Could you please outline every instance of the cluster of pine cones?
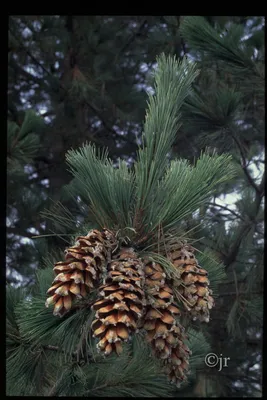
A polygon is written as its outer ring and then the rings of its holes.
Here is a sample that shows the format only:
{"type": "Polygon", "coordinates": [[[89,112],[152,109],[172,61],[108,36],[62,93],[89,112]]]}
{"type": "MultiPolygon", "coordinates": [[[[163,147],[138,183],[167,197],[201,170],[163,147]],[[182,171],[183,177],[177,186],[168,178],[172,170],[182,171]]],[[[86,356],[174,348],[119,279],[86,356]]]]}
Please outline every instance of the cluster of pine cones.
{"type": "Polygon", "coordinates": [[[188,372],[190,351],[185,342],[186,336],[183,328],[178,321],[182,311],[175,302],[174,291],[178,293],[182,303],[194,318],[208,322],[209,318],[209,311],[214,304],[211,291],[208,287],[207,271],[200,267],[193,253],[193,249],[187,245],[179,245],[171,247],[167,256],[175,268],[176,278],[171,279],[167,277],[162,266],[148,259],[140,258],[133,248],[119,246],[114,234],[106,229],[101,232],[97,230],[92,230],[85,236],[78,237],[74,246],[67,249],[65,253],[65,261],[55,263],[54,269],[56,276],[51,287],[47,292],[49,296],[45,306],[54,305],[54,315],[63,316],[71,309],[75,298],[84,298],[95,288],[98,292],[98,298],[91,307],[95,312],[95,318],[92,324],[92,333],[98,340],[97,348],[107,356],[114,351],[119,355],[123,351],[122,343],[129,340],[134,333],[141,329],[145,330],[147,340],[151,345],[155,356],[161,360],[163,368],[170,381],[179,386],[181,382],[185,380],[188,372]]]}

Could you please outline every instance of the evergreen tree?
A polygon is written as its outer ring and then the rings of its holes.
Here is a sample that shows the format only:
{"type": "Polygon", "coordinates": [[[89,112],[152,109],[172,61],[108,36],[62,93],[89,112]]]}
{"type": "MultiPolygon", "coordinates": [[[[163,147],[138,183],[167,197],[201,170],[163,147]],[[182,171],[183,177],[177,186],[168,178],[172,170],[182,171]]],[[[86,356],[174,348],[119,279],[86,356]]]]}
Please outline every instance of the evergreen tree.
{"type": "MultiPolygon", "coordinates": [[[[262,175],[264,152],[264,34],[262,17],[156,17],[146,16],[132,17],[87,16],[83,17],[37,16],[11,16],[9,25],[8,154],[7,257],[7,281],[13,285],[38,283],[31,292],[9,287],[7,292],[8,344],[8,394],[81,394],[101,396],[110,395],[110,387],[115,386],[113,395],[165,395],[169,392],[176,396],[261,396],[262,299],[263,295],[263,209],[264,179],[262,175]],[[75,247],[75,238],[93,229],[111,226],[115,215],[119,216],[114,228],[120,245],[138,242],[138,253],[147,245],[153,256],[164,248],[172,235],[183,239],[185,234],[197,249],[196,258],[209,273],[210,286],[215,302],[209,323],[195,321],[189,325],[184,315],[180,320],[187,330],[191,352],[188,380],[175,394],[162,375],[162,365],[154,358],[146,358],[154,344],[146,349],[141,331],[124,349],[120,356],[110,355],[104,359],[95,352],[97,340],[93,338],[84,354],[90,361],[82,359],[93,313],[79,304],[62,318],[53,317],[51,309],[44,309],[45,294],[53,279],[52,265],[65,258],[62,249],[75,247]],[[193,90],[182,104],[180,120],[183,124],[166,145],[173,143],[172,150],[156,140],[153,146],[159,146],[159,152],[147,142],[155,119],[145,122],[143,154],[139,149],[146,98],[145,88],[151,84],[150,71],[161,51],[195,59],[199,73],[192,85],[193,90]],[[202,181],[208,154],[200,155],[205,146],[216,150],[219,155],[230,152],[235,166],[236,177],[219,184],[212,193],[207,190],[208,202],[196,201],[194,190],[202,181]],[[73,181],[64,164],[65,153],[71,147],[76,149],[88,140],[108,148],[111,161],[106,162],[101,178],[105,193],[95,187],[98,170],[105,157],[89,146],[68,153],[68,163],[75,177],[73,181]],[[226,369],[210,368],[203,362],[208,351],[230,358],[226,369]],[[177,187],[185,197],[177,197],[176,208],[172,208],[168,195],[174,178],[178,179],[177,187]],[[88,206],[101,196],[102,200],[108,197],[112,201],[103,205],[106,215],[88,206]],[[155,156],[161,156],[162,170],[147,162],[145,170],[139,166],[155,156]],[[165,181],[162,177],[164,165],[177,156],[185,161],[178,164],[173,160],[165,181]],[[142,198],[128,188],[134,176],[138,190],[149,190],[142,198]],[[199,159],[199,172],[186,173],[187,167],[199,159]],[[31,234],[49,234],[48,239],[40,238],[30,241],[31,234]],[[91,157],[91,170],[82,158],[86,155],[91,157]],[[230,193],[236,205],[226,205],[230,193]],[[140,208],[134,213],[130,206],[134,203],[140,208]],[[119,155],[131,169],[117,160],[119,155]],[[82,326],[86,329],[81,333],[76,329],[82,326]],[[68,329],[71,333],[61,342],[68,329]],[[120,178],[126,185],[120,187],[120,178]],[[111,379],[106,381],[107,370],[111,379]],[[156,205],[146,213],[151,204],[156,205]]],[[[163,261],[164,272],[169,280],[171,264],[163,261]]],[[[167,125],[165,115],[159,125],[163,131],[172,125],[167,125]]],[[[94,301],[98,289],[94,289],[87,300],[94,301]]]]}
{"type": "Polygon", "coordinates": [[[45,129],[45,125],[43,119],[31,110],[25,112],[23,121],[8,121],[7,138],[7,247],[8,251],[7,258],[7,269],[6,274],[8,283],[18,284],[19,282],[27,285],[31,283],[38,259],[38,254],[31,244],[26,242],[20,241],[32,237],[32,229],[36,229],[41,224],[39,214],[42,209],[44,201],[44,193],[42,184],[37,185],[29,179],[29,171],[32,167],[34,157],[38,154],[40,147],[39,135],[43,133],[45,129]],[[29,206],[31,211],[29,216],[29,206]]]}
{"type": "MultiPolygon", "coordinates": [[[[207,271],[200,267],[193,253],[194,249],[187,244],[177,223],[196,210],[211,194],[218,184],[231,179],[234,173],[229,156],[203,154],[193,167],[180,158],[169,163],[168,156],[179,125],[179,111],[190,90],[191,84],[197,74],[194,64],[185,61],[178,63],[175,59],[161,55],[155,77],[155,95],[150,95],[142,143],[138,151],[137,159],[132,172],[122,160],[116,169],[105,153],[99,153],[91,143],[78,150],[71,150],[67,155],[67,160],[73,174],[72,190],[88,203],[92,212],[93,229],[83,236],[79,235],[74,244],[66,250],[65,261],[56,263],[54,269],[56,276],[50,289],[46,288],[47,278],[52,276],[52,269],[50,265],[39,274],[37,286],[30,296],[21,300],[20,293],[12,288],[8,289],[8,382],[10,394],[63,395],[111,395],[133,395],[138,392],[150,396],[168,391],[165,381],[157,381],[157,367],[161,367],[170,380],[178,386],[185,381],[190,363],[190,337],[194,344],[194,331],[189,332],[187,345],[184,329],[189,328],[188,315],[205,322],[209,322],[209,311],[214,303],[208,286],[207,271]],[[136,374],[140,361],[147,349],[141,340],[148,341],[159,364],[149,357],[144,361],[142,373],[136,374]],[[101,355],[96,355],[95,348],[107,356],[114,355],[106,365],[101,355]],[[44,299],[46,291],[48,295],[46,306],[54,305],[54,311],[44,309],[44,299]],[[117,368],[123,368],[126,362],[132,368],[127,368],[118,376],[117,368]],[[132,344],[124,346],[135,333],[136,337],[132,344]]],[[[216,264],[210,264],[213,274],[221,274],[220,267],[216,264]]]]}
{"type": "Polygon", "coordinates": [[[192,95],[185,103],[183,118],[185,135],[195,136],[195,143],[201,146],[206,145],[216,149],[219,154],[226,151],[231,154],[237,168],[237,174],[233,182],[220,185],[208,207],[204,206],[199,209],[198,215],[194,215],[188,225],[188,229],[201,226],[195,237],[201,247],[212,249],[225,266],[226,278],[219,286],[217,307],[210,324],[209,333],[212,338],[212,348],[214,352],[230,358],[228,366],[221,371],[206,367],[199,377],[201,381],[196,390],[200,395],[235,396],[261,396],[262,333],[263,307],[263,227],[264,217],[263,210],[265,175],[263,166],[264,148],[264,46],[263,18],[251,19],[246,18],[241,22],[237,17],[235,21],[221,24],[213,23],[213,27],[202,17],[185,17],[180,28],[191,55],[199,60],[198,66],[201,70],[192,95]],[[222,194],[224,198],[228,193],[236,197],[235,206],[222,204],[222,194]]]}
{"type": "MultiPolygon", "coordinates": [[[[179,34],[174,32],[163,17],[138,16],[40,16],[10,16],[9,21],[9,70],[8,93],[8,119],[16,123],[23,119],[24,109],[32,109],[43,117],[46,127],[44,133],[39,136],[40,146],[31,163],[24,164],[25,181],[20,184],[33,187],[44,194],[38,197],[40,203],[43,199],[42,209],[47,208],[57,213],[59,207],[53,202],[58,201],[62,202],[81,220],[84,214],[80,214],[75,203],[71,203],[61,188],[70,181],[71,177],[65,166],[65,154],[70,147],[77,148],[88,140],[100,146],[108,147],[110,156],[115,162],[119,156],[129,162],[133,161],[141,136],[146,100],[147,71],[154,65],[156,55],[179,47],[179,34]]],[[[17,222],[9,227],[8,236],[12,242],[16,241],[22,236],[26,245],[20,245],[20,252],[14,252],[8,244],[11,262],[10,271],[15,264],[19,266],[20,273],[28,282],[29,276],[33,281],[34,275],[30,277],[28,269],[24,271],[22,259],[28,256],[28,248],[37,242],[29,241],[30,232],[34,235],[48,235],[61,232],[61,237],[56,236],[47,237],[48,246],[64,247],[66,231],[56,229],[50,219],[44,219],[40,213],[32,211],[32,222],[23,228],[23,220],[31,219],[27,211],[32,209],[32,204],[25,203],[25,208],[17,210],[15,200],[9,204],[17,215],[17,222]]],[[[38,266],[38,260],[45,252],[45,246],[38,246],[34,254],[36,261],[33,265],[38,266]]],[[[20,279],[13,270],[12,281],[20,279]]]]}

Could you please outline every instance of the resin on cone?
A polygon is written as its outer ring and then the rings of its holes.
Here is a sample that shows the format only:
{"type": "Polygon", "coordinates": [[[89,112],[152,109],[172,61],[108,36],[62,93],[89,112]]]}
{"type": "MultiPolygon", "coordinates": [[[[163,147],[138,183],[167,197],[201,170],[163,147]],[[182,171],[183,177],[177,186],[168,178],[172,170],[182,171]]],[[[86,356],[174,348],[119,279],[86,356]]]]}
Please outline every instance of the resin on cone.
{"type": "Polygon", "coordinates": [[[182,245],[171,249],[167,255],[178,272],[180,279],[174,281],[174,285],[178,290],[181,300],[188,311],[190,311],[191,315],[196,319],[207,322],[209,321],[209,311],[214,305],[214,300],[212,296],[212,292],[209,288],[208,272],[199,266],[197,260],[194,255],[194,249],[188,245],[182,245]]]}
{"type": "Polygon", "coordinates": [[[147,332],[146,338],[151,345],[154,353],[162,362],[164,366],[164,371],[168,376],[169,380],[179,386],[181,382],[185,380],[188,369],[188,360],[190,352],[184,341],[185,339],[183,327],[177,322],[176,317],[180,315],[180,310],[174,303],[172,288],[166,282],[166,276],[161,265],[157,263],[149,261],[145,261],[145,289],[147,297],[147,303],[146,312],[144,320],[144,328],[147,332]]]}
{"type": "Polygon", "coordinates": [[[85,297],[90,291],[98,286],[102,275],[106,265],[107,255],[107,242],[111,243],[110,247],[114,246],[114,237],[111,232],[104,230],[102,233],[97,230],[92,230],[85,236],[81,236],[77,237],[75,244],[65,251],[65,261],[55,263],[54,269],[56,276],[51,287],[46,291],[49,296],[46,302],[47,308],[50,304],[54,304],[54,315],[64,316],[72,307],[73,299],[85,297]]]}
{"type": "Polygon", "coordinates": [[[105,283],[99,289],[99,298],[92,307],[96,312],[94,317],[96,317],[92,324],[93,336],[99,339],[97,346],[100,351],[107,355],[114,351],[119,355],[122,351],[122,343],[129,340],[131,336],[138,328],[138,323],[142,318],[144,311],[145,301],[143,287],[144,274],[142,261],[131,248],[122,248],[117,255],[113,257],[107,268],[107,274],[105,278],[105,283]]]}

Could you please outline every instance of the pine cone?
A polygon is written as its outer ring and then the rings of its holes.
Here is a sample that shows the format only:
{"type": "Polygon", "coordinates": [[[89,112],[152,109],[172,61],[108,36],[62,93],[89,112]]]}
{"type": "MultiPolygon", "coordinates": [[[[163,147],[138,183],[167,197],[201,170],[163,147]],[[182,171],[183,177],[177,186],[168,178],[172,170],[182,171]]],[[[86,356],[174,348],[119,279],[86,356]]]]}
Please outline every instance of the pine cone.
{"type": "Polygon", "coordinates": [[[48,289],[47,294],[51,296],[45,301],[47,307],[51,304],[55,304],[54,309],[54,315],[62,316],[71,309],[73,301],[75,297],[79,298],[84,297],[94,288],[99,284],[103,270],[106,264],[107,252],[107,247],[105,242],[109,240],[114,244],[111,240],[113,238],[110,232],[106,230],[102,233],[97,230],[92,230],[85,236],[79,236],[76,240],[76,244],[65,251],[65,261],[56,263],[54,269],[56,275],[52,287],[48,289]]]}
{"type": "Polygon", "coordinates": [[[166,276],[162,267],[158,263],[147,261],[145,267],[145,288],[147,296],[147,305],[145,317],[144,328],[147,332],[147,339],[150,343],[156,356],[161,359],[164,366],[164,370],[170,380],[179,386],[180,382],[186,379],[186,375],[188,368],[188,359],[190,352],[184,341],[183,328],[174,317],[180,315],[180,310],[173,302],[173,292],[171,288],[166,282],[166,276]]]}
{"type": "Polygon", "coordinates": [[[197,260],[193,254],[194,250],[191,246],[183,245],[174,250],[173,248],[169,253],[169,258],[174,266],[177,270],[180,277],[180,280],[175,281],[174,284],[177,288],[184,304],[187,309],[192,315],[196,319],[207,322],[209,321],[209,311],[214,305],[214,300],[211,296],[212,292],[208,287],[209,283],[207,271],[199,266],[197,260]]]}
{"type": "Polygon", "coordinates": [[[92,307],[96,312],[96,318],[92,324],[93,336],[99,338],[97,346],[106,356],[115,350],[119,355],[122,351],[122,342],[129,340],[131,334],[137,330],[138,326],[138,321],[143,315],[144,303],[143,280],[143,264],[131,248],[120,249],[119,253],[108,265],[108,270],[104,285],[100,287],[100,299],[96,301],[92,307]]]}

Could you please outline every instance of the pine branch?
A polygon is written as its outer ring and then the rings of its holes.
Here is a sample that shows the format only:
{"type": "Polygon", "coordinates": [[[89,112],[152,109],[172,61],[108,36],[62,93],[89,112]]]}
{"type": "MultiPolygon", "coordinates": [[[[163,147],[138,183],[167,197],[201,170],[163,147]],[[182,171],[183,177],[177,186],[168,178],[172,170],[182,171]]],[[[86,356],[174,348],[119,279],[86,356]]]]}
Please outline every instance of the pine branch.
{"type": "MultiPolygon", "coordinates": [[[[99,119],[102,123],[105,129],[109,132],[116,138],[120,140],[122,140],[130,144],[135,147],[137,147],[137,143],[133,142],[128,138],[126,136],[120,135],[116,132],[97,110],[89,101],[84,99],[84,103],[90,108],[99,119]]],[[[71,40],[74,48],[75,45],[75,39],[73,27],[73,16],[67,16],[66,18],[66,22],[65,26],[68,32],[71,37],[71,40]]],[[[72,69],[74,65],[76,65],[76,58],[71,48],[70,66],[72,69]]],[[[63,91],[67,92],[66,88],[60,82],[60,86],[65,90],[63,91]]]]}
{"type": "Polygon", "coordinates": [[[246,224],[242,230],[240,230],[240,233],[231,247],[224,260],[225,267],[226,271],[236,260],[237,254],[238,256],[239,249],[243,240],[247,235],[250,231],[252,226],[251,225],[253,224],[246,224]]]}
{"type": "Polygon", "coordinates": [[[98,152],[95,147],[89,144],[84,146],[76,151],[68,151],[66,156],[67,162],[74,177],[70,191],[77,192],[86,203],[89,199],[90,208],[94,216],[94,220],[101,226],[117,227],[115,229],[123,229],[132,225],[131,218],[131,212],[135,198],[134,187],[134,177],[124,161],[119,160],[119,164],[118,168],[114,168],[112,162],[108,157],[107,152],[98,152]]]}
{"type": "MultiPolygon", "coordinates": [[[[27,71],[26,71],[16,62],[10,62],[10,63],[15,70],[20,74],[25,77],[25,78],[28,82],[32,80],[34,82],[39,85],[45,83],[43,79],[35,76],[30,73],[27,71]]],[[[13,59],[11,60],[13,61],[13,59]]]]}
{"type": "Polygon", "coordinates": [[[35,56],[33,56],[30,52],[25,46],[22,42],[16,35],[10,26],[8,28],[10,32],[17,41],[18,42],[20,46],[25,52],[32,60],[37,65],[48,75],[50,75],[50,72],[37,60],[35,56]]]}
{"type": "Polygon", "coordinates": [[[161,222],[164,228],[168,229],[198,209],[206,201],[210,198],[216,187],[221,183],[233,178],[235,174],[234,166],[231,163],[231,158],[224,154],[219,156],[214,153],[212,157],[207,153],[203,153],[197,161],[196,166],[192,167],[186,160],[176,160],[172,161],[164,179],[157,189],[157,194],[161,200],[154,206],[150,206],[151,210],[154,214],[153,219],[153,227],[161,222]],[[168,197],[166,197],[165,193],[168,193],[168,197]]]}
{"type": "Polygon", "coordinates": [[[227,211],[232,214],[239,219],[243,220],[244,221],[245,221],[243,217],[239,214],[225,206],[221,205],[220,205],[216,203],[215,203],[210,202],[206,204],[209,205],[210,205],[214,207],[218,207],[227,211]]]}
{"type": "Polygon", "coordinates": [[[241,156],[242,161],[241,165],[244,172],[250,185],[254,188],[256,192],[260,193],[260,190],[258,186],[253,179],[250,174],[247,167],[247,162],[243,148],[241,143],[239,139],[233,134],[232,133],[232,137],[238,148],[241,156]]]}
{"type": "Polygon", "coordinates": [[[237,72],[245,77],[249,74],[253,75],[261,79],[261,76],[254,63],[247,52],[240,48],[239,43],[242,33],[240,30],[240,26],[235,27],[235,29],[231,28],[232,34],[224,36],[210,25],[203,16],[186,16],[183,20],[180,27],[182,34],[193,48],[200,51],[206,52],[211,58],[224,61],[227,64],[232,66],[232,73],[236,71],[237,72]]]}
{"type": "MultiPolygon", "coordinates": [[[[127,136],[121,135],[118,134],[104,119],[100,112],[98,112],[94,106],[87,101],[84,101],[86,105],[90,108],[99,119],[102,123],[105,129],[111,133],[112,133],[113,137],[119,139],[117,140],[122,140],[130,144],[135,147],[137,147],[137,144],[129,139],[127,136]]],[[[12,34],[16,39],[20,45],[20,46],[26,53],[34,62],[39,67],[45,72],[47,76],[53,77],[54,80],[56,78],[36,59],[24,45],[16,36],[10,27],[9,28],[9,29],[12,34]]],[[[58,78],[59,87],[66,93],[68,93],[67,89],[65,87],[60,81],[58,78]]],[[[51,89],[57,92],[58,88],[51,87],[53,88],[51,89]]]]}
{"type": "Polygon", "coordinates": [[[29,237],[27,238],[32,239],[33,235],[33,234],[30,233],[25,230],[24,230],[20,227],[7,227],[7,233],[10,234],[16,235],[24,237],[29,237]]]}
{"type": "MultiPolygon", "coordinates": [[[[227,255],[224,260],[225,268],[226,269],[228,269],[236,260],[237,254],[238,256],[239,249],[243,240],[248,234],[252,228],[255,223],[255,221],[251,219],[249,221],[244,223],[243,225],[243,229],[240,229],[240,233],[231,247],[228,254],[227,255]]],[[[262,195],[258,195],[257,197],[256,195],[255,208],[255,218],[260,208],[260,207],[262,195]]]]}
{"type": "MultiPolygon", "coordinates": [[[[187,54],[185,42],[183,37],[180,31],[180,37],[182,49],[185,57],[187,57],[187,54]]],[[[178,24],[178,28],[179,28],[183,18],[182,16],[177,16],[176,19],[177,17],[178,24]]]]}
{"type": "Polygon", "coordinates": [[[158,186],[159,181],[164,175],[168,162],[168,156],[177,134],[177,130],[180,126],[180,109],[185,99],[192,90],[192,83],[198,74],[195,64],[188,63],[184,57],[182,62],[177,61],[174,57],[166,57],[163,53],[158,59],[158,67],[155,73],[155,95],[149,95],[149,99],[144,128],[143,140],[143,144],[138,153],[138,160],[135,165],[137,195],[136,212],[151,206],[154,199],[154,193],[158,186]]]}
{"type": "Polygon", "coordinates": [[[128,48],[138,35],[140,35],[142,31],[147,23],[147,18],[144,18],[137,31],[132,34],[128,39],[121,49],[119,51],[115,59],[115,62],[126,49],[128,48]]]}
{"type": "Polygon", "coordinates": [[[255,222],[254,220],[256,217],[260,208],[261,201],[264,194],[265,178],[265,172],[264,172],[260,185],[257,185],[251,176],[248,170],[247,166],[247,162],[243,147],[240,141],[231,129],[231,135],[237,146],[239,150],[241,157],[242,161],[241,165],[248,181],[255,191],[256,195],[255,204],[254,219],[250,219],[250,221],[244,221],[244,230],[241,229],[239,237],[237,237],[230,250],[225,260],[226,270],[231,266],[231,264],[235,262],[242,241],[247,235],[249,233],[255,222]]]}
{"type": "Polygon", "coordinates": [[[107,131],[111,132],[113,136],[119,140],[122,140],[137,148],[137,144],[129,139],[127,136],[121,135],[118,134],[104,119],[101,115],[101,113],[97,111],[95,107],[86,100],[85,103],[95,114],[99,119],[102,123],[104,127],[107,131]]]}

